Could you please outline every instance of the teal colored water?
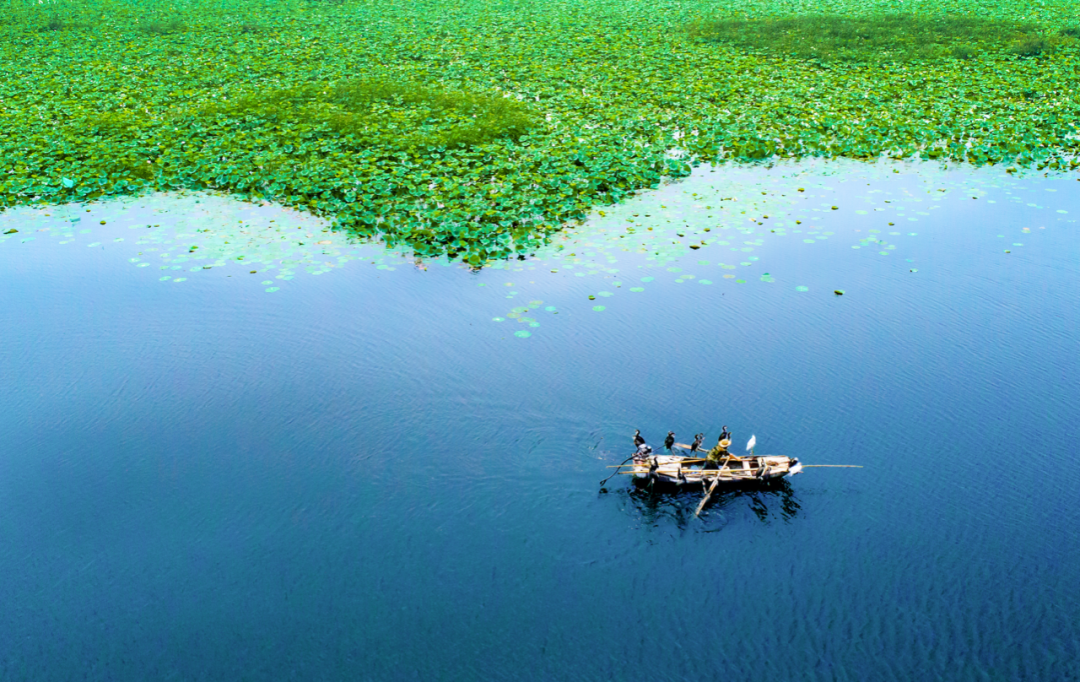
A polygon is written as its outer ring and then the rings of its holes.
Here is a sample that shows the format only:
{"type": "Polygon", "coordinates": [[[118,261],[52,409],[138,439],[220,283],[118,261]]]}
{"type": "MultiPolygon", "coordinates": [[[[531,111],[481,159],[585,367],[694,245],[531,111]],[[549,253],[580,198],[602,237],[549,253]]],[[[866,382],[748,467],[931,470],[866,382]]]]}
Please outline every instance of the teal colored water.
{"type": "Polygon", "coordinates": [[[155,197],[94,205],[13,211],[1,217],[0,273],[0,390],[0,680],[123,679],[651,679],[1076,679],[1080,654],[1080,538],[1077,534],[1080,286],[1080,187],[1074,176],[823,163],[711,169],[599,213],[534,256],[475,272],[351,242],[312,217],[205,196],[155,197]],[[699,430],[713,439],[726,423],[740,445],[754,433],[760,453],[795,455],[808,464],[859,464],[863,469],[812,469],[771,490],[727,492],[694,519],[700,491],[651,495],[617,476],[599,493],[598,484],[627,454],[636,427],[656,446],[670,429],[685,443],[699,430]]]}

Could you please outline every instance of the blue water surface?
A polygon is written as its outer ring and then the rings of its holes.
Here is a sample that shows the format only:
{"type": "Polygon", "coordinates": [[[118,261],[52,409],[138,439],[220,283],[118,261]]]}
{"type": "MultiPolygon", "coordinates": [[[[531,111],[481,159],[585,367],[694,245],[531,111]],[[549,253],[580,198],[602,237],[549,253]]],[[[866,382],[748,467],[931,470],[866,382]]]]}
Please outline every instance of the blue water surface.
{"type": "Polygon", "coordinates": [[[228,200],[197,195],[13,211],[0,216],[0,259],[0,390],[0,680],[297,680],[1079,679],[1080,543],[1078,524],[1080,188],[1074,176],[823,163],[711,169],[598,214],[531,258],[471,271],[355,243],[310,217],[247,205],[238,220],[228,200]],[[670,429],[685,443],[699,430],[714,439],[723,424],[763,452],[798,456],[805,463],[863,465],[862,469],[812,469],[771,490],[728,492],[694,518],[701,491],[650,493],[617,476],[599,493],[598,482],[628,455],[635,427],[657,444],[670,429]]]}

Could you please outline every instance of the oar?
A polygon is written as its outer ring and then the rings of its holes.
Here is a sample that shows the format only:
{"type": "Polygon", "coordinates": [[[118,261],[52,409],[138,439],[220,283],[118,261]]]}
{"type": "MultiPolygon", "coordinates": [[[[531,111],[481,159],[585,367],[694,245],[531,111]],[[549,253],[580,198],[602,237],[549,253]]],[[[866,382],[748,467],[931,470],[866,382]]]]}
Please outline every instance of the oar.
{"type": "Polygon", "coordinates": [[[815,467],[822,468],[820,467],[837,468],[865,468],[861,465],[801,465],[805,468],[810,468],[815,467]]]}
{"type": "Polygon", "coordinates": [[[697,517],[700,513],[708,501],[721,480],[721,476],[715,476],[712,484],[696,509],[694,516],[697,517]]]}
{"type": "MultiPolygon", "coordinates": [[[[675,443],[672,448],[680,448],[688,450],[692,450],[693,449],[691,445],[684,444],[680,443],[675,443]]],[[[699,447],[697,451],[702,451],[702,450],[699,445],[699,447]]]]}
{"type": "MultiPolygon", "coordinates": [[[[687,458],[669,462],[665,462],[660,464],[660,466],[668,466],[680,463],[686,464],[689,463],[694,463],[706,461],[705,459],[701,458],[687,458]]],[[[607,465],[606,469],[607,468],[619,468],[624,465],[607,465]]]]}
{"type": "Polygon", "coordinates": [[[600,483],[601,487],[612,477],[616,474],[620,473],[619,469],[632,459],[633,459],[634,455],[629,456],[624,462],[619,465],[617,471],[610,476],[604,479],[600,483]]]}

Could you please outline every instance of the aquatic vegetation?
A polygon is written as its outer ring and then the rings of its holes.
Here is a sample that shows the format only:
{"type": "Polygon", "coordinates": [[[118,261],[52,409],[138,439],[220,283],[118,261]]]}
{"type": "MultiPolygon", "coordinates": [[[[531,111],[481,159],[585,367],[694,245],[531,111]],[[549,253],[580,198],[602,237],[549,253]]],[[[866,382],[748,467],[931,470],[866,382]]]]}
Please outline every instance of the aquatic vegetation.
{"type": "Polygon", "coordinates": [[[334,138],[344,136],[344,143],[357,148],[373,145],[402,149],[425,148],[470,147],[504,137],[516,140],[537,124],[534,114],[524,104],[502,97],[440,91],[414,85],[379,81],[358,81],[325,86],[309,85],[249,94],[224,102],[209,104],[196,112],[195,116],[237,119],[236,125],[272,126],[278,130],[284,125],[300,124],[328,130],[334,138]]]}
{"type": "MultiPolygon", "coordinates": [[[[412,251],[418,256],[448,255],[475,268],[540,249],[595,210],[689,171],[700,162],[814,156],[866,159],[914,157],[1075,169],[1080,138],[1080,56],[1071,1],[1051,0],[1037,5],[905,2],[904,36],[889,35],[881,25],[857,40],[834,38],[849,58],[868,46],[892,45],[893,60],[802,58],[799,53],[704,39],[686,30],[713,22],[783,20],[792,10],[775,2],[643,0],[472,2],[197,0],[129,3],[112,0],[58,0],[44,4],[0,0],[0,206],[87,200],[154,189],[215,189],[286,204],[333,220],[336,227],[412,251]],[[942,27],[932,45],[933,58],[921,58],[913,42],[942,27]]],[[[878,6],[838,0],[827,11],[854,26],[878,6]]],[[[708,235],[678,248],[701,250],[708,235]]]]}
{"type": "MultiPolygon", "coordinates": [[[[598,212],[581,226],[558,236],[529,260],[491,264],[491,269],[529,282],[524,294],[550,298],[552,289],[565,290],[568,277],[589,277],[594,293],[584,292],[575,303],[587,309],[603,301],[606,311],[618,315],[635,297],[672,296],[672,284],[700,283],[714,287],[684,291],[686,296],[732,295],[728,287],[759,282],[807,299],[823,293],[841,297],[866,285],[831,277],[826,281],[808,281],[791,266],[793,261],[826,264],[827,271],[847,257],[872,262],[880,272],[917,273],[928,243],[923,235],[948,232],[959,214],[977,222],[988,211],[1011,211],[999,204],[1011,205],[1041,225],[1016,227],[1015,235],[1039,234],[1046,224],[1075,225],[1067,210],[1055,206],[1073,184],[1069,175],[1040,173],[891,161],[867,164],[853,160],[803,160],[769,164],[731,163],[718,167],[698,167],[690,177],[598,212]],[[895,227],[900,221],[920,224],[919,231],[895,227]],[[701,250],[687,250],[687,243],[703,243],[701,250]]],[[[1004,233],[981,245],[997,252],[1009,244],[1004,233]]],[[[1019,250],[1022,241],[1010,245],[1019,250]]]]}
{"type": "Polygon", "coordinates": [[[1024,55],[1039,54],[1065,42],[1039,35],[1040,28],[1036,23],[972,15],[873,14],[860,16],[830,15],[803,15],[782,17],[734,18],[694,22],[687,29],[696,40],[727,43],[745,49],[807,59],[860,61],[869,62],[922,60],[949,57],[970,58],[982,53],[1007,50],[1024,55]]]}

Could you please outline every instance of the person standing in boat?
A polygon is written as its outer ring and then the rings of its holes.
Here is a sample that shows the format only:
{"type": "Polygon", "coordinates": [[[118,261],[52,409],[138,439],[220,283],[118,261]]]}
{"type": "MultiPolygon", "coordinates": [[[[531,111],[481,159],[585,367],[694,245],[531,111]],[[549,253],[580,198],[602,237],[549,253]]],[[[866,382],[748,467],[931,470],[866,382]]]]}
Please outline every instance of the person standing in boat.
{"type": "Polygon", "coordinates": [[[669,431],[664,441],[664,445],[666,449],[670,452],[674,444],[675,440],[673,431],[669,431]]]}
{"type": "Polygon", "coordinates": [[[722,437],[718,441],[717,445],[710,450],[707,455],[707,460],[704,466],[705,469],[714,469],[718,467],[720,461],[730,456],[726,448],[730,444],[730,440],[722,437]]]}

